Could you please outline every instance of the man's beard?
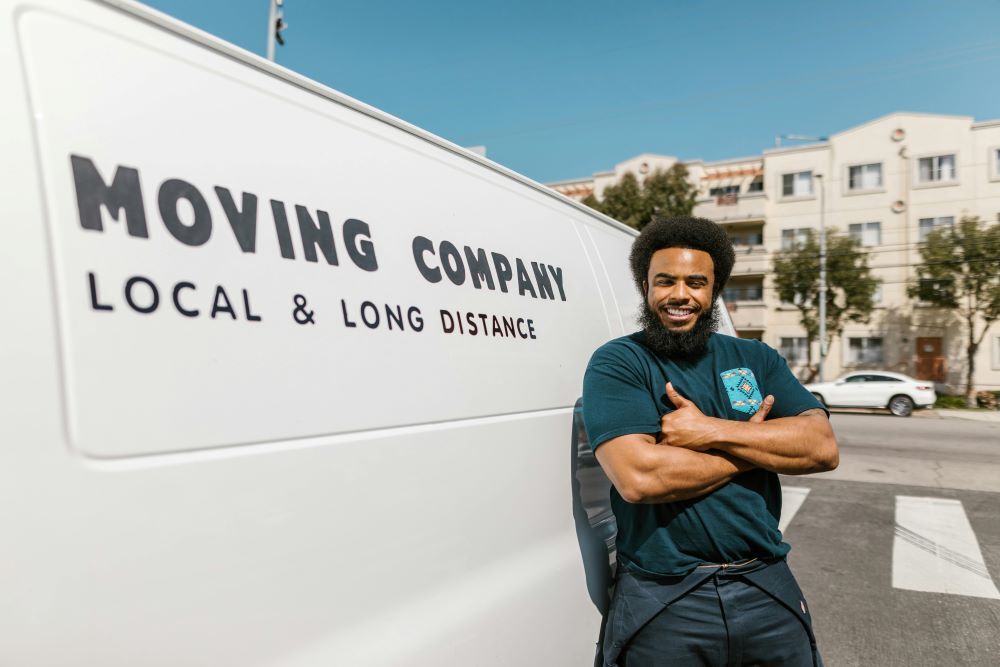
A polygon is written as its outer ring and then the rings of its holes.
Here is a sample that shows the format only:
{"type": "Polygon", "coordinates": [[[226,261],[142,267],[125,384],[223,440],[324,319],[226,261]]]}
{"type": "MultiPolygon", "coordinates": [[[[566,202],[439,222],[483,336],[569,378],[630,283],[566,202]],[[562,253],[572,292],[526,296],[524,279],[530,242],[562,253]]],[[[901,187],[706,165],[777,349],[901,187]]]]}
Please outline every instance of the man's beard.
{"type": "Polygon", "coordinates": [[[686,331],[674,331],[667,328],[645,300],[642,304],[640,319],[645,336],[645,344],[659,356],[672,359],[695,359],[705,355],[710,337],[718,325],[719,317],[714,298],[708,311],[701,311],[693,327],[686,331]]]}

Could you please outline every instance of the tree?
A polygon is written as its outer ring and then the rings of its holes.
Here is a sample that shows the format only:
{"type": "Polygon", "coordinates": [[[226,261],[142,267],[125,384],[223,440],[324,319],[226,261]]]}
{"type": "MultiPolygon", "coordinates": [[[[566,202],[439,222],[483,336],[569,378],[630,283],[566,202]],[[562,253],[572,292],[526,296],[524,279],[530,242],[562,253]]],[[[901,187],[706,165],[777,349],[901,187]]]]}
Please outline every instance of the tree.
{"type": "Polygon", "coordinates": [[[676,163],[665,171],[657,169],[644,183],[644,191],[647,208],[653,216],[665,217],[690,215],[694,207],[697,195],[697,189],[688,181],[688,171],[682,163],[676,163]]]}
{"type": "Polygon", "coordinates": [[[957,226],[940,228],[931,232],[920,250],[922,261],[917,267],[918,282],[908,288],[910,296],[939,307],[953,310],[966,322],[966,400],[969,407],[976,407],[975,387],[973,382],[976,353],[987,332],[1000,315],[1000,226],[984,224],[977,216],[964,216],[957,226]],[[983,326],[977,330],[977,323],[983,326]]]}
{"type": "Polygon", "coordinates": [[[698,190],[688,181],[688,171],[682,163],[676,163],[665,171],[657,169],[641,183],[632,172],[627,172],[619,182],[606,188],[600,201],[592,195],[584,199],[583,203],[636,229],[641,229],[656,216],[666,217],[692,214],[698,190]]]}
{"type": "MultiPolygon", "coordinates": [[[[860,249],[860,242],[829,228],[827,235],[827,261],[826,342],[827,347],[835,337],[839,337],[848,322],[868,323],[874,305],[873,297],[879,281],[871,275],[868,263],[868,255],[860,249]]],[[[818,373],[818,366],[813,365],[812,344],[819,338],[819,236],[810,229],[804,243],[776,253],[773,261],[774,285],[781,302],[795,305],[800,314],[800,322],[806,332],[808,381],[812,381],[818,373]]]]}

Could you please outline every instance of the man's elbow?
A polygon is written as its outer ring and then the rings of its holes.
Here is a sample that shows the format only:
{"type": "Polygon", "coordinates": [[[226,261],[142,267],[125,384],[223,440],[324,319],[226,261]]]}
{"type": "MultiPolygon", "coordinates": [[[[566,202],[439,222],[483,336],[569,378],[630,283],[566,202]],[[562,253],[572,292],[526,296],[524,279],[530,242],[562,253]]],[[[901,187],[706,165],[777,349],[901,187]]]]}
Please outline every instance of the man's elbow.
{"type": "Polygon", "coordinates": [[[836,438],[831,429],[829,433],[824,436],[821,446],[816,449],[815,472],[828,472],[836,469],[839,465],[839,449],[836,438]]]}

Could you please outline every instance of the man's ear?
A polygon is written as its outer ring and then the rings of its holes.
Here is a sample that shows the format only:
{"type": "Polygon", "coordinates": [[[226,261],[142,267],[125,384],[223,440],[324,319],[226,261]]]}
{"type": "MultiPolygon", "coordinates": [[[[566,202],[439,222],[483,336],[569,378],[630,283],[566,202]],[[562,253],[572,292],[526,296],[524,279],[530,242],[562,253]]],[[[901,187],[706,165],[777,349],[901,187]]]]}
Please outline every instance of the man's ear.
{"type": "Polygon", "coordinates": [[[642,290],[644,295],[648,295],[648,282],[649,281],[645,280],[642,283],[642,290]]]}

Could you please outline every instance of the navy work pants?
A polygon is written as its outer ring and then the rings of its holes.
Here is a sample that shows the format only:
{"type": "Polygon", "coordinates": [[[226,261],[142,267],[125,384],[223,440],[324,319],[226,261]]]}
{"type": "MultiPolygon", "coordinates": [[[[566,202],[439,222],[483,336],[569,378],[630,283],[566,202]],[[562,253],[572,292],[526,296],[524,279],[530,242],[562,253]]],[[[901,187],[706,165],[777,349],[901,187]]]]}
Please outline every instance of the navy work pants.
{"type": "Polygon", "coordinates": [[[619,569],[619,575],[605,630],[603,657],[606,667],[639,667],[667,665],[681,667],[748,667],[752,666],[819,667],[822,662],[816,647],[806,603],[784,559],[769,564],[757,561],[742,567],[702,567],[684,577],[652,578],[619,569]]]}

